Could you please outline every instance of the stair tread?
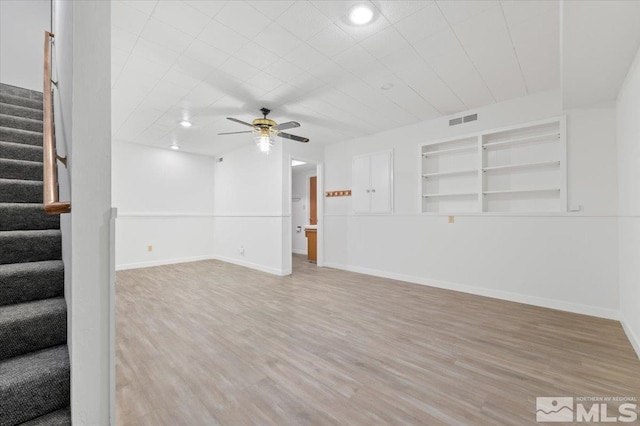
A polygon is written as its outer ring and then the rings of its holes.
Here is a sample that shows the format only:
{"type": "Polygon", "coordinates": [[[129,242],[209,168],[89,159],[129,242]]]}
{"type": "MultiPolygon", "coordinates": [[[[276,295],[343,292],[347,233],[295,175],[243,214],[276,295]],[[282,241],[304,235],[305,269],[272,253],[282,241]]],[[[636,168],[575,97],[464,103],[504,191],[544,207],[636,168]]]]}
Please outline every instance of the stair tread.
{"type": "Polygon", "coordinates": [[[23,144],[18,142],[13,142],[0,140],[0,144],[10,144],[8,145],[26,149],[42,151],[43,150],[42,146],[32,145],[23,144]]]}
{"type": "Polygon", "coordinates": [[[29,353],[0,361],[0,390],[28,381],[43,373],[53,373],[59,370],[69,369],[69,362],[67,346],[68,345],[65,344],[29,353]]]}
{"type": "Polygon", "coordinates": [[[29,108],[41,110],[43,109],[43,100],[36,100],[25,97],[17,96],[6,93],[0,92],[0,101],[7,104],[13,105],[24,106],[28,106],[29,108]]]}
{"type": "Polygon", "coordinates": [[[71,425],[71,417],[70,406],[65,408],[61,409],[36,418],[24,423],[20,426],[64,426],[71,425]]]}
{"type": "Polygon", "coordinates": [[[63,264],[62,260],[49,260],[45,261],[41,261],[23,263],[5,264],[0,264],[0,280],[4,274],[13,274],[26,273],[34,270],[45,269],[56,269],[63,268],[63,264]]]}
{"type": "Polygon", "coordinates": [[[0,178],[0,184],[17,184],[35,186],[40,186],[40,188],[43,184],[42,181],[37,181],[20,179],[0,178]]]}
{"type": "Polygon", "coordinates": [[[61,230],[58,229],[54,230],[20,230],[4,231],[0,231],[0,240],[4,237],[16,237],[29,238],[36,237],[40,235],[60,235],[61,230]]]}
{"type": "Polygon", "coordinates": [[[70,366],[68,349],[66,344],[56,346],[29,353],[0,361],[0,401],[2,401],[2,424],[16,424],[35,419],[55,411],[69,406],[70,398],[70,366]]]}
{"type": "Polygon", "coordinates": [[[43,209],[43,203],[24,203],[4,202],[0,202],[0,208],[25,209],[23,210],[36,209],[43,209]]]}
{"type": "Polygon", "coordinates": [[[42,167],[43,163],[44,162],[40,162],[25,160],[20,160],[12,159],[0,158],[0,161],[4,162],[8,162],[16,164],[32,165],[36,164],[42,167]]]}
{"type": "MultiPolygon", "coordinates": [[[[8,119],[22,121],[28,122],[32,122],[35,124],[42,124],[44,120],[40,119],[35,119],[27,117],[16,116],[8,114],[6,114],[1,111],[0,112],[0,118],[4,117],[8,119]]],[[[12,127],[8,127],[8,128],[12,128],[16,130],[26,130],[24,129],[16,129],[12,127]]],[[[4,126],[2,127],[6,127],[8,126],[4,126]]]]}
{"type": "MultiPolygon", "coordinates": [[[[18,105],[5,102],[4,103],[1,99],[0,102],[0,111],[3,111],[2,107],[3,108],[15,108],[34,111],[39,113],[42,114],[42,109],[33,108],[26,106],[18,105]]],[[[27,98],[22,98],[25,99],[29,99],[27,98]]]]}
{"type": "Polygon", "coordinates": [[[0,126],[0,130],[4,129],[7,130],[19,133],[22,133],[30,135],[35,135],[42,136],[43,132],[39,132],[28,130],[14,128],[12,127],[0,126]]]}
{"type": "Polygon", "coordinates": [[[0,264],[0,305],[7,305],[32,301],[60,297],[64,296],[64,265],[62,260],[47,260],[22,263],[0,264]]]}
{"type": "Polygon", "coordinates": [[[0,306],[0,335],[6,325],[12,322],[26,320],[40,317],[62,312],[66,312],[66,303],[63,297],[58,297],[8,305],[0,306]]]}

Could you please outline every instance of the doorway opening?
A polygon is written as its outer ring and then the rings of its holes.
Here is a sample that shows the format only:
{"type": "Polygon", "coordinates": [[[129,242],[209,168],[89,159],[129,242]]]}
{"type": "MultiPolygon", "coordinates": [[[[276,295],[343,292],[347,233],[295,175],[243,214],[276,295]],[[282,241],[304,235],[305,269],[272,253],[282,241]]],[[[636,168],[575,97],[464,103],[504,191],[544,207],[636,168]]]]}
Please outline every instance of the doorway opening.
{"type": "Polygon", "coordinates": [[[317,266],[322,266],[322,210],[323,206],[322,199],[322,189],[321,164],[316,162],[291,158],[291,233],[292,237],[291,241],[292,271],[313,268],[317,266]]]}

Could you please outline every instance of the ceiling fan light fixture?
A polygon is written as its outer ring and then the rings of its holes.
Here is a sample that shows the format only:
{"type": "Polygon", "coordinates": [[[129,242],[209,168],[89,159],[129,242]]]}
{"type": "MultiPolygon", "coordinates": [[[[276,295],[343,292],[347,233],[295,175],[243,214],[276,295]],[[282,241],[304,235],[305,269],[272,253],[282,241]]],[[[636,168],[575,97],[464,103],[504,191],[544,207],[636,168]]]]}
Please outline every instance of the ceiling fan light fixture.
{"type": "Polygon", "coordinates": [[[255,138],[255,142],[260,152],[267,154],[269,153],[271,148],[275,142],[275,138],[271,135],[269,131],[261,131],[255,138]]]}
{"type": "Polygon", "coordinates": [[[348,15],[350,22],[356,25],[364,25],[368,23],[373,19],[374,13],[371,7],[365,4],[361,4],[355,6],[351,8],[348,15]]]}

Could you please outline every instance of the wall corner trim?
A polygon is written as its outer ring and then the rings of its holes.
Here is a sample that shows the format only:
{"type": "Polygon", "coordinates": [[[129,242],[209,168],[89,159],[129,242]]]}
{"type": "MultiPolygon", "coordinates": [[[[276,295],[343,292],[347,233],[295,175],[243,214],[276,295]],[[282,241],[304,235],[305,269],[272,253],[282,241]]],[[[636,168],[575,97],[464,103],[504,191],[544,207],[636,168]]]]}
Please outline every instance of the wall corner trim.
{"type": "Polygon", "coordinates": [[[620,322],[625,333],[627,337],[635,351],[640,360],[640,340],[639,336],[637,336],[629,325],[629,324],[623,316],[620,321],[620,322]]]}

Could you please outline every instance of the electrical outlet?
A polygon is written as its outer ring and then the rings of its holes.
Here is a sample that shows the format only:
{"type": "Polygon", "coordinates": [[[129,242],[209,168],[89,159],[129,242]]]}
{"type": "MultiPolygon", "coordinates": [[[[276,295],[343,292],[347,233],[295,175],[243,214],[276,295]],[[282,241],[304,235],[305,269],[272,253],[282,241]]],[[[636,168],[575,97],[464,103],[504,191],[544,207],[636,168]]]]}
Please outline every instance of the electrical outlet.
{"type": "Polygon", "coordinates": [[[448,216],[448,223],[452,224],[453,223],[455,222],[454,216],[448,216]]]}
{"type": "Polygon", "coordinates": [[[154,251],[153,250],[153,246],[152,245],[148,245],[147,247],[147,251],[150,252],[154,251]]]}

